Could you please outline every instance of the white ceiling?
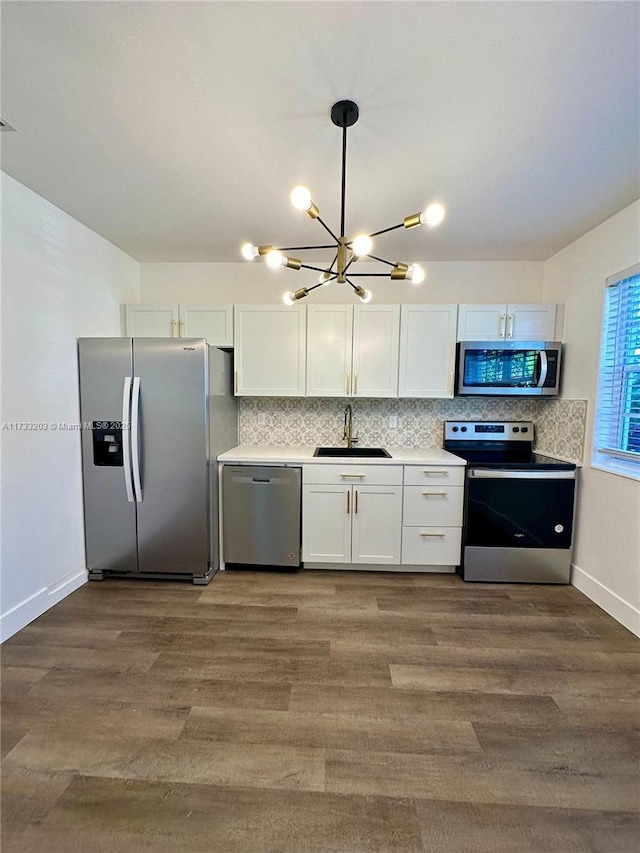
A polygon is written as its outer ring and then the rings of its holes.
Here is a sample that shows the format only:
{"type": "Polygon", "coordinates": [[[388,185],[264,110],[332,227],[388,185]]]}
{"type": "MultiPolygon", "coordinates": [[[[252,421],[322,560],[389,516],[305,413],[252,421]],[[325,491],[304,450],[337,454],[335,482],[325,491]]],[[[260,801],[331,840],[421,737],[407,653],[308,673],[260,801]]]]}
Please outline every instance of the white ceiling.
{"type": "Polygon", "coordinates": [[[141,261],[237,261],[242,240],[283,245],[325,243],[321,227],[293,209],[288,198],[291,187],[302,182],[309,186],[325,220],[336,230],[339,226],[341,132],[328,118],[333,101],[350,97],[360,105],[361,119],[349,132],[347,235],[392,226],[436,198],[447,206],[447,219],[437,230],[397,231],[378,239],[376,253],[394,260],[545,259],[640,196],[639,3],[627,2],[2,2],[2,114],[19,132],[2,134],[2,169],[141,261]]]}

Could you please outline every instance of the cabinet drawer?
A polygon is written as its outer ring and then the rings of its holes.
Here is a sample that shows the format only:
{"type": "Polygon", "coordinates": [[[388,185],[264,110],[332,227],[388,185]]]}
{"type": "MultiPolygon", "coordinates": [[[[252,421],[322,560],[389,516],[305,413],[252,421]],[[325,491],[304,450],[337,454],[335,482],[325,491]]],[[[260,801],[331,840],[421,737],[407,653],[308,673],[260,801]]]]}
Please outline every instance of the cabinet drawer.
{"type": "Polygon", "coordinates": [[[340,462],[342,463],[327,465],[328,464],[307,465],[303,466],[303,484],[321,484],[332,485],[336,484],[351,485],[365,484],[370,485],[402,485],[402,466],[389,465],[364,465],[340,462]]]}
{"type": "Polygon", "coordinates": [[[453,527],[462,525],[463,500],[463,488],[459,486],[441,486],[429,484],[419,486],[405,486],[403,500],[403,526],[416,526],[425,525],[432,526],[441,525],[453,527]]]}
{"type": "Polygon", "coordinates": [[[405,477],[404,481],[405,485],[416,486],[424,484],[433,485],[445,485],[462,486],[464,482],[465,466],[430,465],[411,466],[405,466],[405,477]]]}
{"type": "Polygon", "coordinates": [[[461,527],[403,527],[402,534],[402,565],[459,565],[461,550],[461,527]]]}

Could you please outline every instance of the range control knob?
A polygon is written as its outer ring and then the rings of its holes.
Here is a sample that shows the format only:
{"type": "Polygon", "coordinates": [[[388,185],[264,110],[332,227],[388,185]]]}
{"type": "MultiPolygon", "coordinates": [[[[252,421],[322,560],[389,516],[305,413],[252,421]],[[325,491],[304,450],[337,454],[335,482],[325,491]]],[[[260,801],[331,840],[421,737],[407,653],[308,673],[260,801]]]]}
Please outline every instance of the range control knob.
{"type": "Polygon", "coordinates": [[[514,433],[518,433],[520,430],[520,428],[516,426],[512,428],[514,433]]]}
{"type": "Polygon", "coordinates": [[[528,427],[522,427],[522,433],[527,433],[528,431],[528,427]]]}
{"type": "Polygon", "coordinates": [[[458,427],[457,426],[453,426],[452,430],[453,432],[457,432],[458,431],[458,427]]]}
{"type": "Polygon", "coordinates": [[[462,426],[461,429],[462,432],[466,432],[467,431],[467,427],[466,426],[462,426]]]}

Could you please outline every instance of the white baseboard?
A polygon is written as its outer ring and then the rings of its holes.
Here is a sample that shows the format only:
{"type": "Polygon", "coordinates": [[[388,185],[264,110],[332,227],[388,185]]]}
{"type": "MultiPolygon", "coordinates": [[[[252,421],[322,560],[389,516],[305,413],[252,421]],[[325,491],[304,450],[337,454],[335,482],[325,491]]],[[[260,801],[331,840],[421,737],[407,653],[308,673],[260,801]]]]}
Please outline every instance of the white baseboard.
{"type": "Polygon", "coordinates": [[[573,564],[571,570],[571,584],[635,635],[640,637],[640,611],[625,601],[619,596],[587,573],[573,564]]]}
{"type": "Polygon", "coordinates": [[[0,642],[3,642],[40,616],[53,606],[82,585],[87,582],[88,572],[85,570],[66,575],[49,586],[43,588],[8,611],[0,616],[0,642]]]}

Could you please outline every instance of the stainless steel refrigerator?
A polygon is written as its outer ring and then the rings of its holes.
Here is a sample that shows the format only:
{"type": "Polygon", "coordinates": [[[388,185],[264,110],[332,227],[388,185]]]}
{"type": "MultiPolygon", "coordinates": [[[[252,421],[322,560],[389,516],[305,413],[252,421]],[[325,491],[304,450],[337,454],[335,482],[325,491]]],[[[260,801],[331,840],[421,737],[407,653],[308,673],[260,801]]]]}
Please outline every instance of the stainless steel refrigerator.
{"type": "Polygon", "coordinates": [[[79,338],[79,351],[86,558],[90,579],[100,580],[107,574],[144,577],[189,578],[195,583],[207,584],[218,567],[218,496],[216,456],[237,444],[237,410],[232,388],[232,354],[209,346],[201,339],[127,338],[79,338]]]}

